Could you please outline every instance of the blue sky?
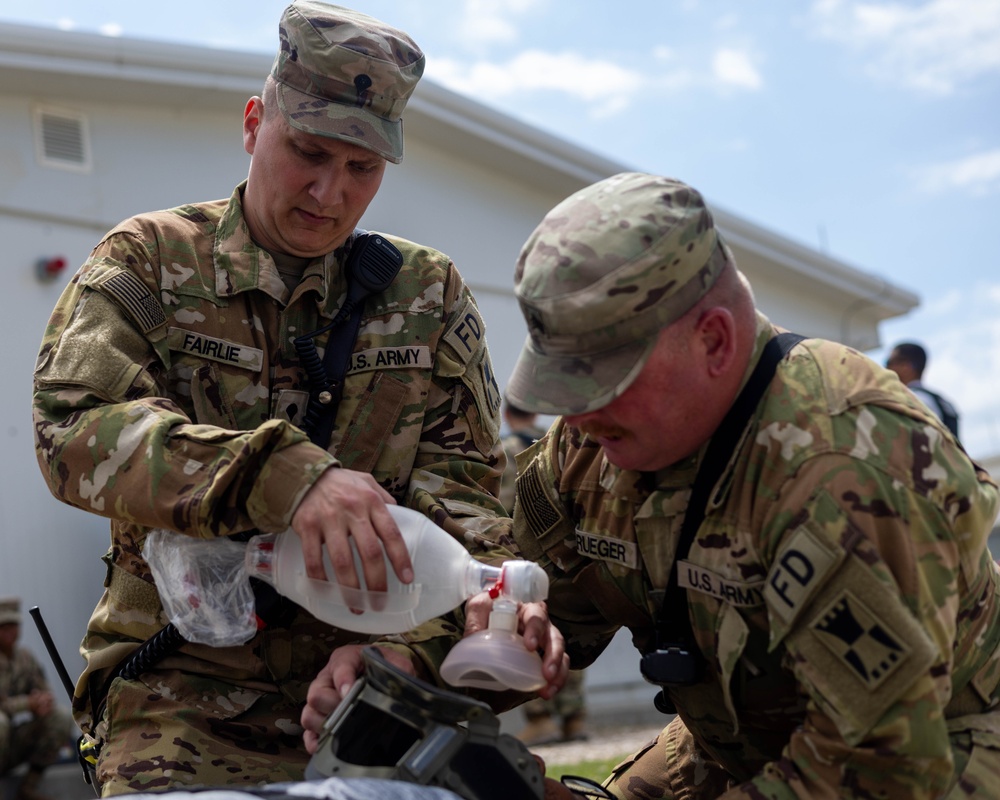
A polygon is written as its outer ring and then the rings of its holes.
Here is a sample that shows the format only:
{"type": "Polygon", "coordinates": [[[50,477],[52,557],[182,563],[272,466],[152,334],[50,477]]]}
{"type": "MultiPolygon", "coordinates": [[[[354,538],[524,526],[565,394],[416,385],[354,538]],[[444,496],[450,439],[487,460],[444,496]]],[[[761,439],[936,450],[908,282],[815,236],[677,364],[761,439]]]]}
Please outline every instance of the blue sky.
{"type": "MultiPolygon", "coordinates": [[[[767,0],[492,0],[357,0],[352,6],[408,30],[428,55],[427,75],[450,88],[636,169],[679,177],[703,191],[711,203],[919,294],[919,310],[881,326],[885,345],[907,338],[924,342],[932,356],[925,382],[950,396],[962,412],[963,442],[974,457],[1000,454],[1000,274],[995,237],[1000,233],[1000,0],[767,0]]],[[[33,4],[0,0],[0,20],[272,53],[283,0],[173,0],[169,3],[54,0],[33,4]]],[[[884,361],[884,349],[870,354],[884,361]]]]}

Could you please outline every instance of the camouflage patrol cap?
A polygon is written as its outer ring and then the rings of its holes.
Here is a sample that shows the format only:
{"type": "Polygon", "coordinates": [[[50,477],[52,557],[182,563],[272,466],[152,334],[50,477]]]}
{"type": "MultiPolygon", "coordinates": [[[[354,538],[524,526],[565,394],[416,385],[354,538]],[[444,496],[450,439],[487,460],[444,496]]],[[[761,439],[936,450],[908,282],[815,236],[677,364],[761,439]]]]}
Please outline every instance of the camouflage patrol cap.
{"type": "Polygon", "coordinates": [[[9,624],[21,624],[20,602],[19,598],[7,597],[0,600],[0,625],[9,624]]]}
{"type": "Polygon", "coordinates": [[[270,73],[277,82],[278,105],[289,124],[304,132],[340,139],[368,148],[394,163],[400,163],[403,153],[401,114],[423,72],[425,60],[421,51],[408,35],[378,20],[355,11],[315,0],[297,0],[286,8],[279,23],[280,47],[270,73]]]}
{"type": "Polygon", "coordinates": [[[642,370],[661,330],[680,318],[709,290],[730,258],[700,193],[673,179],[638,173],[623,173],[596,183],[572,195],[549,212],[528,239],[519,256],[515,274],[515,293],[530,331],[505,392],[518,407],[546,414],[580,414],[600,408],[624,392],[642,370]]]}

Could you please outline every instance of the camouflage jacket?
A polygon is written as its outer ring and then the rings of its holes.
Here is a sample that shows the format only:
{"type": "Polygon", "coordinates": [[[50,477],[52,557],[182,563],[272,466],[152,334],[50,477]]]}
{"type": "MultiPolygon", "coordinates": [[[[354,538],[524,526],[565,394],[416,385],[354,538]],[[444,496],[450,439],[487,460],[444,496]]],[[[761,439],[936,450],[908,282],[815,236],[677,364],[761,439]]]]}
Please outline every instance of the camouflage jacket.
{"type": "MultiPolygon", "coordinates": [[[[741,783],[728,797],[856,796],[935,798],[954,780],[950,734],[974,713],[1000,744],[1000,577],[985,544],[997,511],[997,486],[964,452],[936,418],[893,375],[847,347],[820,340],[805,340],[784,359],[717,485],[690,552],[677,566],[694,635],[707,666],[701,683],[669,692],[678,712],[703,749],[741,783]]],[[[604,459],[600,448],[558,419],[546,438],[519,457],[518,506],[513,535],[523,555],[541,562],[550,575],[549,611],[565,635],[574,668],[589,664],[624,625],[641,653],[655,647],[654,621],[675,557],[677,540],[700,455],[653,475],[619,470],[604,459]]],[[[754,363],[775,329],[761,316],[754,363]]]]}
{"type": "MultiPolygon", "coordinates": [[[[386,292],[367,298],[328,452],[310,442],[299,426],[308,405],[308,382],[291,340],[330,322],[345,298],[345,246],[309,264],[296,288],[289,294],[270,255],[253,244],[242,215],[240,186],[229,199],[136,216],[108,233],[66,288],[46,329],[35,373],[34,422],[38,463],[58,499],[112,519],[106,590],[91,619],[82,650],[89,664],[78,688],[77,717],[85,727],[87,683],[98,686],[114,664],[167,622],[140,549],[151,527],[207,538],[256,531],[285,531],[302,496],[325,469],[338,465],[371,473],[399,502],[422,511],[467,543],[503,512],[495,498],[504,461],[499,439],[499,397],[476,304],[451,260],[437,251],[389,236],[405,257],[402,270],[386,292]]],[[[360,637],[330,630],[302,611],[287,630],[265,630],[244,647],[218,648],[190,645],[161,665],[243,686],[236,703],[250,705],[257,691],[280,689],[299,699],[333,647],[360,637]]]]}
{"type": "Polygon", "coordinates": [[[0,711],[10,717],[29,710],[28,697],[32,691],[48,691],[48,686],[41,667],[32,653],[25,648],[15,647],[12,657],[0,652],[0,711]]]}

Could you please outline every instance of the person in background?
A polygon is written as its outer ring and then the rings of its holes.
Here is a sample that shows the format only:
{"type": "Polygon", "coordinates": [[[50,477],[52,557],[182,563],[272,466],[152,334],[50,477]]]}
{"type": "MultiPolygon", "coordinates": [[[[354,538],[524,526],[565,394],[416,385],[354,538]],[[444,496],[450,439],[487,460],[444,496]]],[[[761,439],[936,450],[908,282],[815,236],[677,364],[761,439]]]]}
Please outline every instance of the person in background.
{"type": "Polygon", "coordinates": [[[955,407],[948,399],[924,386],[922,382],[922,377],[927,364],[927,352],[923,346],[912,342],[901,342],[893,348],[885,365],[895,373],[904,384],[941,419],[955,437],[959,438],[959,415],[955,407]]]}
{"type": "Polygon", "coordinates": [[[20,598],[2,598],[0,602],[0,776],[22,764],[27,764],[28,768],[17,789],[16,800],[49,800],[40,790],[45,769],[58,760],[60,748],[70,743],[73,725],[69,712],[57,705],[45,679],[41,666],[29,650],[18,645],[21,627],[20,598]]]}
{"type": "MultiPolygon", "coordinates": [[[[579,741],[588,739],[586,727],[586,702],[583,670],[570,670],[563,688],[550,699],[537,697],[521,705],[527,724],[515,735],[528,747],[567,741],[579,741]]],[[[517,471],[516,456],[546,434],[544,429],[537,424],[537,414],[522,410],[505,399],[503,406],[503,417],[509,432],[501,439],[507,458],[507,465],[502,478],[500,500],[509,514],[513,516],[517,471]]]]}
{"type": "Polygon", "coordinates": [[[65,290],[47,326],[34,375],[34,427],[39,465],[56,498],[112,520],[104,594],[92,616],[81,648],[87,662],[75,699],[75,718],[99,749],[95,772],[104,796],[188,786],[254,784],[301,779],[308,757],[298,722],[308,686],[336,646],[368,637],[331,628],[278,596],[259,594],[256,613],[267,623],[243,646],[219,647],[184,642],[176,652],[157,652],[155,637],[168,622],[142,548],[153,528],[206,539],[274,532],[300,537],[309,576],[322,579],[324,549],[341,584],[357,588],[350,541],[360,552],[367,589],[385,590],[387,559],[402,582],[412,581],[411,559],[386,505],[399,503],[423,512],[478,554],[491,544],[483,535],[505,513],[496,498],[504,460],[499,438],[500,399],[476,302],[453,262],[442,252],[385,234],[367,234],[356,227],[381,185],[386,165],[403,159],[402,113],[424,69],[424,54],[407,34],[365,14],[314,0],[296,0],[283,11],[278,28],[280,47],[260,95],[247,100],[241,139],[250,158],[248,178],[228,198],[139,215],[123,222],[103,238],[65,290]],[[365,283],[355,257],[367,248],[377,256],[365,283]],[[322,358],[323,376],[309,368],[322,358]],[[316,343],[300,351],[294,340],[316,343]]]}

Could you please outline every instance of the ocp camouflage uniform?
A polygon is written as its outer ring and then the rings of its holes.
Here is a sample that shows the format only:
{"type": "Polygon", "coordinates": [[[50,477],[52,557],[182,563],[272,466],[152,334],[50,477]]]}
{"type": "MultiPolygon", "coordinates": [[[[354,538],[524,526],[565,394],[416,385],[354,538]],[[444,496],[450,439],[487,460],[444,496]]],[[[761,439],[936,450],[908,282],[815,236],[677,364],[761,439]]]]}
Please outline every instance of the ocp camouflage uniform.
{"type": "MultiPolygon", "coordinates": [[[[114,680],[102,721],[91,716],[103,699],[107,677],[121,660],[167,623],[141,549],[150,528],[166,528],[201,538],[286,530],[301,498],[326,468],[338,466],[369,472],[398,502],[422,511],[476,551],[478,534],[504,513],[495,498],[504,457],[498,440],[499,396],[486,346],[485,329],[471,294],[450,259],[437,251],[391,236],[405,263],[391,287],[367,300],[328,452],[310,442],[299,426],[306,412],[308,382],[291,340],[328,323],[344,301],[347,245],[309,264],[296,288],[289,294],[270,255],[252,242],[240,207],[242,184],[229,199],[133,217],[107,234],[66,289],[46,329],[35,375],[34,416],[38,458],[51,489],[60,500],[112,519],[104,595],[95,610],[81,648],[88,665],[76,688],[75,716],[84,730],[106,741],[97,769],[106,794],[153,789],[175,784],[246,783],[300,778],[306,761],[298,720],[306,689],[335,647],[363,637],[328,627],[301,610],[287,627],[264,629],[244,646],[220,648],[189,644],[134,681],[114,680]]],[[[454,633],[440,620],[429,624],[432,634],[454,633]]]]}
{"type": "MultiPolygon", "coordinates": [[[[807,339],[786,357],[718,484],[689,555],[679,566],[697,644],[708,665],[701,683],[668,692],[680,714],[656,741],[617,768],[610,785],[618,798],[943,797],[996,797],[1000,762],[1000,577],[985,543],[997,511],[997,486],[959,447],[940,422],[887,372],[847,346],[807,339]]],[[[513,534],[522,555],[542,563],[551,577],[548,610],[565,637],[574,668],[591,663],[624,625],[642,653],[655,647],[654,621],[668,578],[700,454],[655,474],[624,471],[607,462],[598,446],[558,420],[547,437],[519,458],[518,511],[513,534]]],[[[760,315],[753,364],[776,329],[760,315]]]]}
{"type": "Polygon", "coordinates": [[[36,768],[43,768],[54,763],[58,758],[60,748],[69,743],[72,730],[72,720],[64,708],[54,705],[50,713],[42,717],[33,716],[29,707],[29,695],[34,691],[48,692],[49,688],[40,665],[32,653],[25,648],[15,647],[12,658],[0,651],[0,776],[24,762],[36,768]]]}

